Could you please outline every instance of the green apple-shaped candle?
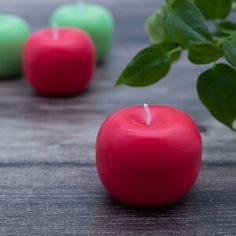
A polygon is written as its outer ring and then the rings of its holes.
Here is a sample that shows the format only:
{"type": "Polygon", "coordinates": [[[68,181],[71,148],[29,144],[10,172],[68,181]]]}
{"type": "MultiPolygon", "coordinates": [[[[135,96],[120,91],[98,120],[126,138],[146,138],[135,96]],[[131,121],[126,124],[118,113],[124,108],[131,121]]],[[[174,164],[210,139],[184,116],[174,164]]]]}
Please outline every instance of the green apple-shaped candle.
{"type": "Polygon", "coordinates": [[[103,61],[112,46],[114,26],[114,20],[109,10],[104,7],[100,5],[94,4],[85,4],[87,3],[79,3],[64,5],[55,10],[51,18],[50,23],[51,26],[56,25],[60,27],[76,27],[80,28],[85,31],[90,35],[94,42],[96,49],[96,57],[98,62],[103,61]]]}
{"type": "Polygon", "coordinates": [[[24,20],[17,16],[6,14],[0,14],[0,78],[10,77],[21,73],[22,69],[22,51],[24,44],[30,33],[30,30],[27,24],[24,20]]]}

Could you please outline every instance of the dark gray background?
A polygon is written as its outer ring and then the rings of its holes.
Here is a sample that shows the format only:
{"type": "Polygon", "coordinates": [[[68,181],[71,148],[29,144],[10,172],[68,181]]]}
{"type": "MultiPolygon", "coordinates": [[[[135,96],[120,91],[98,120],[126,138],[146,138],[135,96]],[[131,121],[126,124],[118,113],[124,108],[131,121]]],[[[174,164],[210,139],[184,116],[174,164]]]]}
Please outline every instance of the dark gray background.
{"type": "MultiPolygon", "coordinates": [[[[167,78],[156,85],[148,88],[135,89],[124,87],[114,88],[114,83],[121,71],[135,53],[148,44],[147,38],[143,28],[144,19],[155,11],[160,4],[160,0],[111,1],[95,1],[104,4],[114,13],[116,21],[116,35],[114,47],[105,64],[99,67],[94,80],[87,91],[80,96],[64,99],[52,99],[36,96],[24,80],[0,81],[0,235],[137,235],[236,235],[236,175],[235,170],[236,162],[236,135],[228,129],[213,119],[201,104],[197,98],[195,86],[197,75],[206,68],[191,65],[185,58],[176,64],[167,78]],[[194,188],[185,198],[178,202],[165,207],[147,209],[128,207],[110,198],[101,185],[96,173],[95,164],[95,142],[98,129],[107,115],[116,110],[125,106],[145,103],[143,102],[164,104],[181,108],[190,114],[197,122],[201,130],[204,144],[204,154],[201,174],[194,188]]],[[[73,1],[0,0],[0,12],[18,14],[26,19],[33,30],[46,26],[49,16],[55,7],[64,3],[73,1]]]]}

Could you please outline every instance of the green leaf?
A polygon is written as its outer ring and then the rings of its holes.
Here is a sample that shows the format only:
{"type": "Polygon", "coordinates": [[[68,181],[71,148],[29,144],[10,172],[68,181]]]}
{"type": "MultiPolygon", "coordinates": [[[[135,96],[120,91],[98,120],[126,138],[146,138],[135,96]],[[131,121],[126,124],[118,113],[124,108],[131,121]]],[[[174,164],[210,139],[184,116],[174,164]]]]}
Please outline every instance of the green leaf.
{"type": "Polygon", "coordinates": [[[234,22],[228,21],[224,21],[217,25],[217,31],[218,31],[222,33],[227,35],[231,34],[236,31],[236,24],[234,22]]]}
{"type": "Polygon", "coordinates": [[[233,122],[235,121],[236,117],[236,72],[233,68],[226,64],[217,64],[212,68],[200,75],[197,86],[199,96],[204,105],[205,105],[214,117],[224,124],[229,127],[233,130],[236,131],[236,130],[233,126],[233,122]]]}
{"type": "MultiPolygon", "coordinates": [[[[167,4],[171,6],[174,2],[179,1],[177,0],[166,0],[167,4]]],[[[193,3],[197,0],[186,0],[192,3],[193,3]]]]}
{"type": "Polygon", "coordinates": [[[226,42],[223,47],[224,49],[224,56],[227,61],[232,65],[235,67],[236,67],[236,42],[226,42]]]}
{"type": "Polygon", "coordinates": [[[179,0],[166,0],[167,5],[170,7],[172,7],[173,4],[177,1],[179,0]]]}
{"type": "Polygon", "coordinates": [[[152,43],[154,43],[158,44],[164,42],[166,39],[166,33],[163,24],[163,17],[161,13],[157,13],[157,14],[150,16],[147,20],[145,26],[145,28],[148,33],[150,39],[152,43]]]}
{"type": "Polygon", "coordinates": [[[232,0],[196,0],[195,3],[197,6],[201,11],[205,18],[205,19],[209,20],[210,19],[225,19],[229,14],[231,10],[232,0]]]}
{"type": "Polygon", "coordinates": [[[236,11],[236,2],[234,1],[232,2],[231,11],[236,11]]]}
{"type": "Polygon", "coordinates": [[[166,0],[166,3],[170,5],[171,5],[177,0],[166,0]]]}
{"type": "Polygon", "coordinates": [[[214,62],[219,59],[223,55],[222,48],[219,47],[213,44],[195,44],[197,45],[193,45],[189,50],[189,52],[188,57],[191,62],[195,64],[207,64],[213,62],[214,62]]]}
{"type": "Polygon", "coordinates": [[[177,42],[183,47],[188,47],[193,44],[200,43],[206,43],[211,40],[211,36],[206,24],[206,22],[204,18],[199,10],[195,5],[190,2],[186,0],[178,0],[172,4],[173,11],[168,14],[164,21],[165,29],[168,35],[173,42],[177,42]]]}
{"type": "Polygon", "coordinates": [[[162,46],[158,45],[153,45],[143,50],[136,55],[128,65],[125,69],[116,83],[118,85],[124,84],[135,87],[148,86],[155,83],[161,79],[169,72],[171,65],[171,58],[167,54],[166,50],[162,46]]]}

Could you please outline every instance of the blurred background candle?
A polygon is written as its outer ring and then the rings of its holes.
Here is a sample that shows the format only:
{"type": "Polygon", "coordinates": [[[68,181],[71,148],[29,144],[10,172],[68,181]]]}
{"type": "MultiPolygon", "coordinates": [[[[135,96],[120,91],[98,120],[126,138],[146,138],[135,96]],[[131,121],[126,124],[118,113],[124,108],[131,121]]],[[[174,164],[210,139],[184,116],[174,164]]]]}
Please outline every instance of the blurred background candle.
{"type": "Polygon", "coordinates": [[[25,76],[32,86],[38,93],[49,96],[64,96],[73,95],[79,93],[85,89],[91,80],[95,69],[95,51],[93,43],[89,35],[85,32],[79,29],[71,28],[57,28],[55,27],[51,29],[44,29],[34,33],[32,35],[27,42],[24,49],[24,56],[23,56],[25,76]]]}
{"type": "Polygon", "coordinates": [[[96,57],[98,62],[103,61],[108,53],[112,46],[114,26],[114,21],[112,15],[109,10],[102,6],[97,4],[87,4],[82,1],[77,2],[79,3],[64,5],[55,10],[51,18],[50,23],[51,25],[55,23],[59,26],[67,27],[77,27],[82,29],[86,31],[92,38],[94,42],[96,49],[96,57]]]}
{"type": "Polygon", "coordinates": [[[30,33],[30,30],[26,22],[18,16],[6,14],[0,14],[0,77],[9,77],[14,76],[21,73],[22,69],[22,52],[23,46],[30,33]]]}

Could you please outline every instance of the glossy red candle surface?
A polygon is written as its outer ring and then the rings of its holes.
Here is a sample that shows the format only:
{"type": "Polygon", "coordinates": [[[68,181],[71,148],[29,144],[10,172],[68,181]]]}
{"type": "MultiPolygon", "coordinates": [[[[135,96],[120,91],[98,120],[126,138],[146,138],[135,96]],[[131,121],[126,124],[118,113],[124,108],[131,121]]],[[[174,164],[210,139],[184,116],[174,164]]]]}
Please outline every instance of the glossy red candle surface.
{"type": "Polygon", "coordinates": [[[158,206],[167,204],[175,201],[183,197],[190,189],[196,180],[199,173],[201,163],[202,147],[201,137],[198,128],[190,117],[185,113],[177,109],[169,107],[153,105],[149,107],[152,119],[149,126],[147,124],[146,115],[142,106],[126,108],[112,114],[103,124],[97,136],[96,153],[96,160],[98,173],[103,184],[110,194],[117,199],[125,203],[138,206],[158,206]]]}
{"type": "Polygon", "coordinates": [[[43,29],[31,35],[24,48],[24,52],[23,59],[25,75],[27,79],[36,91],[39,93],[50,96],[65,96],[79,93],[86,88],[92,78],[95,68],[95,49],[93,43],[88,34],[81,30],[70,28],[62,28],[58,29],[43,29]]]}

